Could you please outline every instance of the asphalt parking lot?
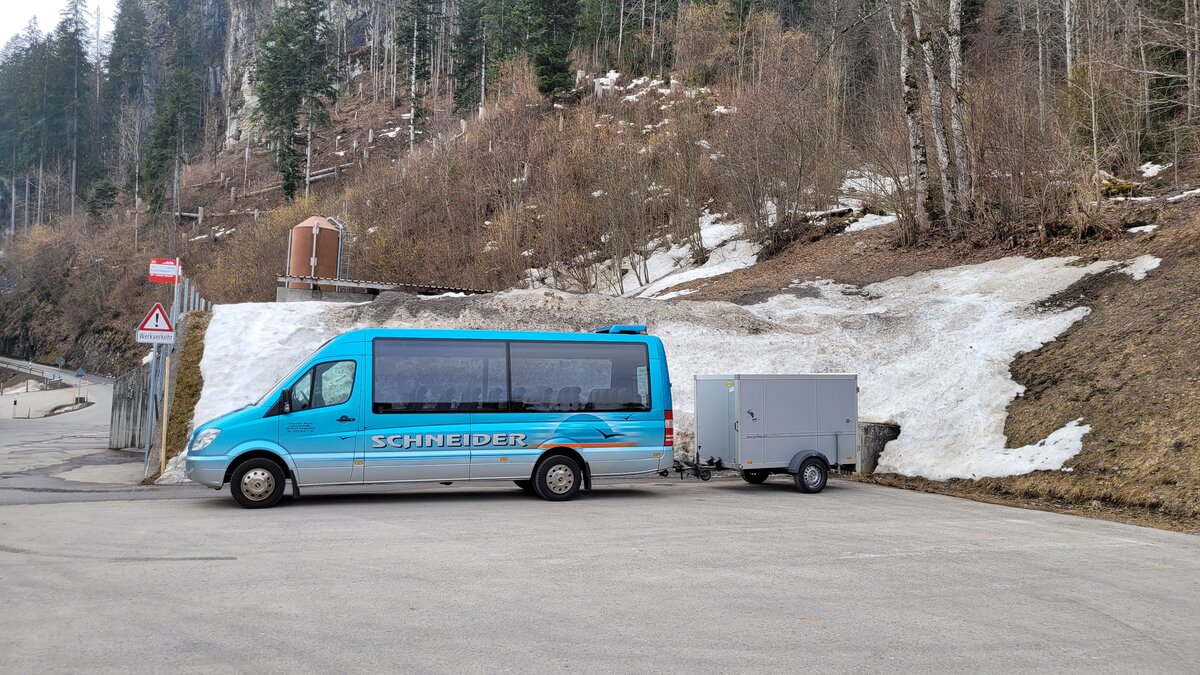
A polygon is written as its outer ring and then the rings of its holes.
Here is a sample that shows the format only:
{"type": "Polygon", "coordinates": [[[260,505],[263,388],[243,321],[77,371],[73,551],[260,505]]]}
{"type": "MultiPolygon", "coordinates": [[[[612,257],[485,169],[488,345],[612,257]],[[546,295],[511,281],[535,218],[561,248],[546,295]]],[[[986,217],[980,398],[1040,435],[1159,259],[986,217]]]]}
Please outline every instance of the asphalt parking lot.
{"type": "Polygon", "coordinates": [[[572,503],[546,503],[507,486],[407,489],[369,495],[315,491],[266,511],[243,511],[224,493],[187,491],[178,499],[0,505],[0,647],[8,672],[107,671],[175,672],[296,671],[308,672],[639,671],[1183,671],[1200,661],[1200,537],[840,481],[819,495],[801,495],[779,478],[759,487],[735,481],[682,482],[672,478],[602,485],[572,503]]]}

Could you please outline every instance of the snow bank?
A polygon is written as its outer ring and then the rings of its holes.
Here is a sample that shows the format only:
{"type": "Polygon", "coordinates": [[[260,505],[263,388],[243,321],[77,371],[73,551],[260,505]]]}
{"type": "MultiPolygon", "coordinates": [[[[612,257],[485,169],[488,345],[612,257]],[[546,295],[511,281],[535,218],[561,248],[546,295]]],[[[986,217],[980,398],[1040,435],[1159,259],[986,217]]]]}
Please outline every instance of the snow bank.
{"type": "MultiPolygon", "coordinates": [[[[1089,426],[1076,419],[1037,444],[1007,449],[1004,428],[1007,406],[1023,389],[1008,376],[1014,355],[1048,343],[1089,311],[1084,307],[1065,310],[1040,308],[1036,305],[1087,275],[1121,268],[1121,263],[1099,262],[1086,266],[1072,265],[1074,258],[1029,259],[1017,257],[898,278],[860,288],[825,282],[798,284],[760,304],[746,307],[722,302],[677,302],[529,290],[456,298],[421,299],[390,294],[363,306],[314,303],[225,305],[215,307],[201,364],[205,385],[195,412],[197,423],[251,402],[327,338],[354,328],[371,326],[503,329],[588,330],[605,323],[646,323],[665,343],[669,359],[680,444],[691,446],[694,375],[730,372],[759,373],[858,372],[860,377],[862,419],[900,423],[902,436],[889,444],[880,459],[880,471],[939,479],[1014,475],[1040,469],[1055,470],[1078,452],[1089,426]]],[[[1131,261],[1124,269],[1151,269],[1148,262],[1131,261]]]]}

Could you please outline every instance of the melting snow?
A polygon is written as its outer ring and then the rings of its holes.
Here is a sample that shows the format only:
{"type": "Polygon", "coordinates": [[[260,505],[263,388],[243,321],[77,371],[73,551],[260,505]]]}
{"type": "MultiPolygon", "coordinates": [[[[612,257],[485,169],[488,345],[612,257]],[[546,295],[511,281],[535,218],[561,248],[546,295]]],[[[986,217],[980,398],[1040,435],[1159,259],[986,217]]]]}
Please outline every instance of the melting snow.
{"type": "Polygon", "coordinates": [[[1120,271],[1131,276],[1135,280],[1141,280],[1146,278],[1148,272],[1159,267],[1162,260],[1152,255],[1144,255],[1126,262],[1124,266],[1120,268],[1120,271]]]}
{"type": "Polygon", "coordinates": [[[864,214],[863,216],[846,228],[845,233],[856,232],[874,228],[894,224],[897,220],[897,215],[892,215],[864,214]]]}
{"type": "MultiPolygon", "coordinates": [[[[646,322],[664,341],[669,357],[680,445],[690,443],[695,374],[722,372],[770,373],[859,372],[861,418],[901,424],[902,436],[888,445],[880,459],[880,470],[936,479],[1015,475],[1036,470],[1056,470],[1079,451],[1089,427],[1081,420],[1072,421],[1037,444],[1007,449],[1004,428],[1007,406],[1023,389],[1009,377],[1013,357],[1049,342],[1088,312],[1088,308],[1044,309],[1036,305],[1086,276],[1120,267],[1121,263],[1099,262],[1083,267],[1073,266],[1074,258],[1029,259],[1017,257],[898,278],[860,288],[825,282],[798,284],[760,304],[747,307],[721,302],[674,302],[528,290],[462,298],[382,298],[369,306],[305,303],[220,305],[215,308],[201,365],[205,385],[195,412],[198,423],[248,403],[329,337],[354,328],[372,326],[441,328],[587,330],[607,322],[646,322]]],[[[1147,256],[1128,262],[1123,269],[1137,277],[1159,261],[1147,256]]]]}
{"type": "Polygon", "coordinates": [[[1156,177],[1171,166],[1171,164],[1159,164],[1152,162],[1146,162],[1138,168],[1142,176],[1148,178],[1152,178],[1156,177]]]}

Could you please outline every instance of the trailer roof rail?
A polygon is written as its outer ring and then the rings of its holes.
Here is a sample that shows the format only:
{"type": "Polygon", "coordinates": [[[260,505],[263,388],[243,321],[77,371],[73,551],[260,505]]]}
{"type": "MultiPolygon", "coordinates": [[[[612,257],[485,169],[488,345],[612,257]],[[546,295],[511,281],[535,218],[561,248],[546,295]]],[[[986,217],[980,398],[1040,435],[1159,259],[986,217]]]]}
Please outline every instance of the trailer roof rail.
{"type": "Polygon", "coordinates": [[[632,335],[643,334],[647,334],[647,326],[636,324],[625,325],[621,324],[613,324],[615,325],[602,326],[595,330],[595,333],[602,334],[628,334],[632,335]]]}

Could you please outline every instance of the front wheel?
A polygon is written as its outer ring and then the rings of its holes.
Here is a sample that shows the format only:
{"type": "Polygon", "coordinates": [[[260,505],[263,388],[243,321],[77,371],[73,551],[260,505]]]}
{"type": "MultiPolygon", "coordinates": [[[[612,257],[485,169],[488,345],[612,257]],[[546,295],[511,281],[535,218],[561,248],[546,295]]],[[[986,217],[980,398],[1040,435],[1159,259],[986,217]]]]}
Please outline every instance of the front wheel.
{"type": "Polygon", "coordinates": [[[541,498],[551,501],[566,501],[576,496],[580,489],[583,476],[580,466],[574,459],[565,455],[551,455],[539,463],[534,472],[533,481],[534,492],[541,498]]]}
{"type": "Polygon", "coordinates": [[[763,470],[743,470],[740,475],[744,481],[751,484],[762,484],[767,480],[770,474],[769,471],[763,470]]]}
{"type": "Polygon", "coordinates": [[[274,461],[264,458],[253,458],[243,462],[236,467],[231,477],[230,488],[233,497],[243,508],[266,508],[274,506],[281,500],[285,487],[285,474],[282,468],[274,461]]]}
{"type": "Polygon", "coordinates": [[[531,480],[514,480],[513,482],[524,492],[528,494],[534,494],[534,490],[533,485],[531,480]]]}
{"type": "Polygon", "coordinates": [[[824,464],[816,458],[809,458],[802,463],[794,477],[797,488],[804,493],[819,493],[825,488],[828,478],[828,471],[824,464]]]}

